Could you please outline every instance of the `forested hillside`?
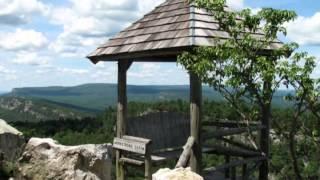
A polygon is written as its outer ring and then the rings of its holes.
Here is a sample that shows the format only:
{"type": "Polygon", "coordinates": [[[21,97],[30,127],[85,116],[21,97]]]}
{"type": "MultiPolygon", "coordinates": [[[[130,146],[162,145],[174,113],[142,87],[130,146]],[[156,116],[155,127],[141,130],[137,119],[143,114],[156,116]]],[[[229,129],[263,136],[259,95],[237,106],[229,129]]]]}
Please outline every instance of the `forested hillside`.
{"type": "MultiPolygon", "coordinates": [[[[96,118],[86,118],[81,120],[67,119],[57,121],[37,122],[11,122],[12,125],[23,132],[28,137],[52,137],[63,144],[70,145],[74,145],[91,143],[111,143],[114,136],[114,129],[116,117],[116,109],[113,107],[108,107],[105,112],[96,118]]],[[[277,179],[295,179],[293,168],[292,159],[288,150],[290,146],[288,135],[291,129],[291,121],[293,114],[292,110],[288,109],[273,109],[272,134],[272,146],[271,175],[277,179]]],[[[308,120],[299,122],[299,129],[297,129],[297,147],[296,152],[299,158],[299,166],[302,170],[303,176],[309,179],[317,179],[319,176],[320,159],[319,158],[319,133],[320,125],[315,117],[311,116],[306,116],[308,120]]],[[[189,103],[181,100],[175,101],[165,101],[152,103],[132,102],[128,103],[128,113],[129,117],[136,116],[147,111],[172,111],[176,112],[189,113],[189,103]]],[[[203,105],[203,115],[205,121],[224,119],[237,120],[238,116],[236,112],[228,104],[223,102],[205,101],[203,105]]],[[[209,166],[218,164],[223,162],[223,158],[213,155],[204,157],[204,165],[209,166]]]]}
{"type": "MultiPolygon", "coordinates": [[[[49,100],[55,102],[72,105],[80,107],[92,109],[102,111],[108,106],[112,106],[116,103],[117,91],[117,84],[85,84],[81,85],[72,87],[54,87],[32,88],[19,88],[15,89],[7,95],[11,96],[32,97],[49,100]]],[[[182,85],[180,86],[140,86],[128,85],[127,92],[128,90],[128,97],[129,101],[135,101],[137,100],[146,102],[162,100],[181,99],[187,100],[189,96],[189,86],[182,85]]],[[[209,87],[204,87],[204,97],[211,99],[221,99],[221,97],[209,87]]]]}
{"type": "Polygon", "coordinates": [[[80,108],[75,106],[66,105],[62,105],[57,103],[41,99],[42,100],[33,98],[31,99],[20,97],[8,97],[2,96],[4,97],[0,97],[0,118],[9,121],[23,121],[33,122],[51,120],[57,120],[66,118],[79,119],[86,117],[94,116],[95,114],[84,108],[80,108]]]}

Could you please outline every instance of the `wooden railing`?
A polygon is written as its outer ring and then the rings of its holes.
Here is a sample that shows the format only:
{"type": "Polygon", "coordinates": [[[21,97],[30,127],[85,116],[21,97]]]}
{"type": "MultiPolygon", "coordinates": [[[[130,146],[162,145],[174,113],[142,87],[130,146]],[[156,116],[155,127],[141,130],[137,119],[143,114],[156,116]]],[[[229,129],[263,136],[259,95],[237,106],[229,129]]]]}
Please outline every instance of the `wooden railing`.
{"type": "Polygon", "coordinates": [[[255,169],[257,164],[267,159],[263,153],[255,146],[229,137],[238,137],[245,133],[251,134],[256,134],[265,128],[260,123],[254,122],[253,123],[232,121],[225,120],[223,121],[216,121],[204,122],[203,125],[205,127],[210,127],[211,131],[205,132],[202,137],[203,137],[203,144],[206,149],[206,153],[211,154],[225,155],[225,163],[214,167],[206,168],[203,172],[204,175],[210,176],[210,174],[218,172],[224,172],[225,178],[228,179],[236,179],[238,170],[238,168],[242,168],[241,179],[247,179],[250,173],[249,169],[249,165],[255,165],[250,169],[255,169]],[[206,142],[208,141],[214,142],[215,143],[206,142]],[[216,128],[213,131],[212,128],[216,128]]]}

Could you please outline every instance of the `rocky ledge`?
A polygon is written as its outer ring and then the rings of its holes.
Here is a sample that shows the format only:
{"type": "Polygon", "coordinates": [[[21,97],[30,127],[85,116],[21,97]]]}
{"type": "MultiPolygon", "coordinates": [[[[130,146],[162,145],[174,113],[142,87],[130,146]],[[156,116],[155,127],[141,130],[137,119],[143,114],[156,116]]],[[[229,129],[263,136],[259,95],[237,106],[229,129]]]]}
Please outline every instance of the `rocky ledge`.
{"type": "Polygon", "coordinates": [[[25,143],[25,139],[23,136],[23,134],[16,129],[7,124],[4,120],[0,119],[0,179],[2,178],[1,175],[5,174],[8,175],[12,175],[15,166],[17,161],[21,154],[24,148],[25,143]]]}
{"type": "Polygon", "coordinates": [[[31,138],[28,143],[21,158],[18,160],[18,169],[16,173],[16,178],[23,180],[58,179],[90,180],[111,180],[111,170],[112,162],[111,156],[112,148],[110,144],[92,145],[68,146],[64,146],[51,139],[31,138]]]}

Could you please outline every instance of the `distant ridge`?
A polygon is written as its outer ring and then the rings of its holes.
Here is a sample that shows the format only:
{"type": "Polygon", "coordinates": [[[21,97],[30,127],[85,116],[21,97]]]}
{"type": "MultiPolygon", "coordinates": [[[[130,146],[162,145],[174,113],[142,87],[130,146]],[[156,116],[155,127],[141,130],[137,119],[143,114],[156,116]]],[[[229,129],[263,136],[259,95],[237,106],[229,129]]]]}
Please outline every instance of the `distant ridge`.
{"type": "MultiPolygon", "coordinates": [[[[16,88],[9,93],[5,96],[11,96],[35,98],[42,99],[56,103],[61,104],[80,107],[93,110],[102,111],[108,106],[112,106],[115,105],[117,98],[117,84],[109,84],[98,83],[94,84],[85,84],[76,86],[66,87],[59,86],[45,87],[38,87],[16,88]]],[[[128,101],[141,101],[148,102],[152,101],[169,100],[179,99],[188,100],[189,98],[189,85],[128,85],[127,89],[128,93],[128,101]]],[[[213,99],[222,99],[220,95],[205,85],[203,89],[204,98],[213,99]]]]}
{"type": "MultiPolygon", "coordinates": [[[[2,96],[13,97],[34,98],[40,100],[47,101],[45,102],[66,108],[74,109],[85,112],[102,112],[106,107],[115,105],[117,100],[117,84],[112,84],[97,83],[93,84],[86,84],[75,86],[65,87],[61,86],[16,88],[11,92],[2,96]]],[[[128,101],[136,101],[149,102],[180,99],[188,101],[189,99],[189,85],[128,85],[127,89],[128,97],[128,101]]],[[[207,86],[203,86],[203,99],[214,100],[219,101],[223,100],[220,94],[207,86]]],[[[287,94],[293,91],[278,91],[275,95],[273,103],[279,106],[286,107],[290,104],[282,99],[287,94]]]]}

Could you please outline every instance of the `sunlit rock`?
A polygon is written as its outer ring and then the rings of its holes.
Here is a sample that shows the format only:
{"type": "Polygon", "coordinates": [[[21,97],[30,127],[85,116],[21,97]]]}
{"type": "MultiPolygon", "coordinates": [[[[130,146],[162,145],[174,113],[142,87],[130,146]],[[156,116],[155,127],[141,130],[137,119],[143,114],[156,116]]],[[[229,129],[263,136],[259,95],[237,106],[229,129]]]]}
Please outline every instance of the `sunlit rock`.
{"type": "Polygon", "coordinates": [[[152,179],[155,180],[203,180],[203,178],[197,174],[191,171],[191,169],[189,168],[183,169],[185,168],[180,168],[172,170],[168,169],[161,169],[154,174],[153,173],[152,179]]]}
{"type": "Polygon", "coordinates": [[[46,139],[32,138],[28,143],[22,156],[19,160],[18,165],[17,179],[25,180],[54,179],[83,180],[111,180],[111,155],[112,149],[110,144],[95,145],[65,146],[64,146],[51,139],[46,139]]]}
{"type": "Polygon", "coordinates": [[[20,132],[16,129],[6,123],[6,121],[0,119],[0,172],[7,174],[7,175],[12,174],[15,167],[15,164],[17,160],[20,156],[23,150],[23,148],[25,144],[25,140],[21,132],[20,132]]]}

